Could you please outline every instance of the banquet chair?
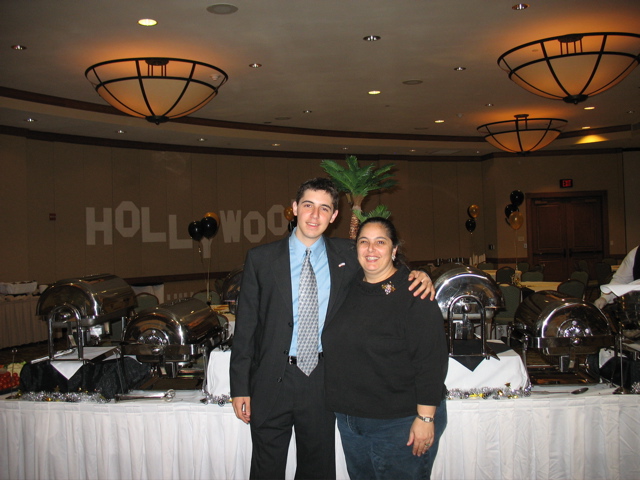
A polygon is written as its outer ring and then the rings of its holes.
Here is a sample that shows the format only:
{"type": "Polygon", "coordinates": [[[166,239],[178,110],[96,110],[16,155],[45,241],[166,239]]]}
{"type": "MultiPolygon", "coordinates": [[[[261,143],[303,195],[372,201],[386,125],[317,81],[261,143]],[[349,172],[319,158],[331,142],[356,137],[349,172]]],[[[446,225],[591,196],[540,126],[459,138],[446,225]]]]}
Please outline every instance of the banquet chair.
{"type": "Polygon", "coordinates": [[[483,262],[478,264],[477,268],[481,270],[493,270],[495,269],[495,265],[493,263],[489,262],[483,262]]]}
{"type": "Polygon", "coordinates": [[[504,266],[496,271],[496,282],[499,284],[509,284],[513,283],[512,277],[513,277],[515,273],[515,269],[508,266],[504,266]]]}
{"type": "Polygon", "coordinates": [[[207,298],[207,290],[202,290],[195,293],[192,297],[200,300],[211,305],[217,305],[221,304],[221,299],[219,294],[215,291],[210,290],[208,294],[210,298],[207,298]]]}
{"type": "Polygon", "coordinates": [[[505,308],[497,311],[492,320],[491,327],[491,337],[495,339],[497,331],[497,326],[506,324],[508,333],[513,324],[516,311],[521,301],[521,289],[513,285],[508,285],[500,284],[499,287],[501,289],[505,302],[505,308]]]}
{"type": "Polygon", "coordinates": [[[529,271],[535,271],[544,273],[545,264],[538,264],[530,268],[529,271]]]}
{"type": "Polygon", "coordinates": [[[525,273],[529,271],[530,269],[530,264],[527,262],[518,262],[517,265],[517,271],[518,269],[521,273],[525,273]]]}
{"type": "Polygon", "coordinates": [[[584,299],[584,295],[586,287],[584,283],[579,280],[575,279],[571,279],[561,283],[557,288],[558,293],[559,292],[575,298],[584,299]]]}
{"type": "Polygon", "coordinates": [[[579,271],[581,271],[589,273],[589,269],[587,261],[583,259],[576,261],[576,269],[579,271]]]}
{"type": "Polygon", "coordinates": [[[583,271],[575,270],[577,271],[572,272],[570,276],[570,279],[575,279],[581,281],[586,286],[588,282],[589,278],[588,273],[583,271]]]}
{"type": "Polygon", "coordinates": [[[522,282],[539,282],[544,280],[544,275],[542,272],[538,271],[529,271],[522,274],[521,279],[522,282]]]}
{"type": "Polygon", "coordinates": [[[137,313],[145,309],[159,304],[159,300],[155,295],[145,292],[141,292],[135,296],[137,304],[137,307],[134,308],[134,312],[137,313]]]}
{"type": "Polygon", "coordinates": [[[599,262],[595,264],[596,278],[598,285],[604,285],[609,284],[613,274],[611,264],[604,262],[599,262]]]}

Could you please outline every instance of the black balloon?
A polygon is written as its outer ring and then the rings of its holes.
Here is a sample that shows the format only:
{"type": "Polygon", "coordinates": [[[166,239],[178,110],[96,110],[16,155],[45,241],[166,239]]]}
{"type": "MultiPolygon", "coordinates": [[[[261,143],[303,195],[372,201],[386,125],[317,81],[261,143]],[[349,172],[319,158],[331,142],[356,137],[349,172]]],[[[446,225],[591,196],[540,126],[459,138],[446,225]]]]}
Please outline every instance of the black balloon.
{"type": "Polygon", "coordinates": [[[521,205],[523,203],[524,199],[524,194],[519,190],[515,190],[511,192],[510,197],[511,203],[516,206],[516,207],[521,205]]]}
{"type": "Polygon", "coordinates": [[[293,230],[297,225],[297,217],[294,217],[293,220],[289,221],[288,225],[287,227],[289,232],[292,232],[293,230]]]}
{"type": "Polygon", "coordinates": [[[217,220],[213,217],[205,217],[200,221],[202,228],[202,233],[205,238],[210,239],[214,237],[218,230],[218,225],[217,220]]]}
{"type": "Polygon", "coordinates": [[[472,233],[475,230],[476,226],[476,221],[472,218],[467,220],[466,219],[465,226],[468,232],[472,233]]]}
{"type": "Polygon", "coordinates": [[[189,224],[188,228],[188,232],[190,236],[193,240],[197,242],[201,240],[203,236],[202,226],[200,221],[194,221],[189,224]]]}
{"type": "Polygon", "coordinates": [[[508,218],[514,212],[519,210],[518,206],[514,204],[508,204],[505,208],[505,217],[508,218]]]}

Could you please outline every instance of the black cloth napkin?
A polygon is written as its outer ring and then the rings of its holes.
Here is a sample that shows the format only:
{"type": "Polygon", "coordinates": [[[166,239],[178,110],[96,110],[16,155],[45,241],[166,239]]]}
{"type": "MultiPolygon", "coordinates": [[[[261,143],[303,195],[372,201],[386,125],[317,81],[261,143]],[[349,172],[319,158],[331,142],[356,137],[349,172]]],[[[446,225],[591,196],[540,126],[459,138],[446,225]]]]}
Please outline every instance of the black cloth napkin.
{"type": "MultiPolygon", "coordinates": [[[[486,359],[482,355],[482,344],[481,340],[473,339],[475,340],[454,340],[453,345],[453,354],[452,358],[457,361],[468,369],[473,371],[486,359]]],[[[502,342],[487,342],[487,347],[489,348],[498,355],[507,351],[511,348],[502,342]]]]}

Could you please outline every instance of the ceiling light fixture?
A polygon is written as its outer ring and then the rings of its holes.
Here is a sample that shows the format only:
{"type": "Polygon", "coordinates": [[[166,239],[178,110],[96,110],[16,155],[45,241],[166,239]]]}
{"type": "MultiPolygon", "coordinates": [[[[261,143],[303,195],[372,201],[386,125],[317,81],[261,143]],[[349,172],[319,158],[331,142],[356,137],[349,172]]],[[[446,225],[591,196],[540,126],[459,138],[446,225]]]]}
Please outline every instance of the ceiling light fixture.
{"type": "Polygon", "coordinates": [[[249,67],[254,68],[258,68],[262,67],[262,64],[257,63],[253,63],[249,65],[249,67]]]}
{"type": "Polygon", "coordinates": [[[227,74],[215,66],[196,61],[172,58],[149,57],[112,60],[99,63],[90,67],[85,71],[85,75],[100,96],[115,108],[134,117],[145,118],[150,122],[158,124],[188,115],[203,107],[218,94],[218,90],[228,79],[227,74]],[[221,74],[216,81],[211,82],[213,74],[221,74]]]}
{"type": "Polygon", "coordinates": [[[213,4],[205,9],[210,13],[220,15],[225,15],[232,14],[238,11],[238,7],[234,5],[230,4],[221,3],[219,4],[213,4]]]}
{"type": "Polygon", "coordinates": [[[12,45],[11,48],[15,50],[26,50],[27,48],[26,46],[18,44],[14,44],[16,45],[12,45]]]}
{"type": "Polygon", "coordinates": [[[377,90],[373,90],[368,92],[369,95],[377,95],[381,93],[382,92],[377,90]]]}
{"type": "Polygon", "coordinates": [[[515,120],[504,121],[485,124],[478,127],[477,130],[484,135],[484,139],[494,146],[502,150],[513,153],[522,154],[535,151],[545,147],[555,140],[561,133],[561,129],[568,123],[566,120],[553,118],[535,118],[529,119],[527,114],[515,115],[515,120]]]}
{"type": "Polygon", "coordinates": [[[144,19],[140,19],[138,22],[139,25],[147,27],[155,26],[157,25],[157,21],[153,19],[145,18],[144,19]]]}
{"type": "Polygon", "coordinates": [[[527,9],[528,7],[529,9],[529,5],[524,3],[520,3],[513,5],[511,8],[518,11],[527,9]]]}
{"type": "Polygon", "coordinates": [[[381,39],[381,37],[376,35],[370,35],[363,37],[363,40],[372,42],[377,41],[381,39]]]}
{"type": "Polygon", "coordinates": [[[527,43],[514,48],[501,55],[498,60],[499,66],[509,74],[509,78],[523,88],[539,96],[554,99],[561,99],[568,103],[577,104],[614,86],[624,79],[640,63],[640,35],[628,33],[583,33],[558,36],[527,43]]]}

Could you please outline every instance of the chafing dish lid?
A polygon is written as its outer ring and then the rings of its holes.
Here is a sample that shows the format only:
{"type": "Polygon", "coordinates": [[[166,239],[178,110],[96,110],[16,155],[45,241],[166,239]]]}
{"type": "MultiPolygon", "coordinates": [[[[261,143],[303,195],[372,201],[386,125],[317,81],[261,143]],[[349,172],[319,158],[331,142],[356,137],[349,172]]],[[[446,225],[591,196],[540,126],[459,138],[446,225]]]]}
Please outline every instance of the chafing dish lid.
{"type": "Polygon", "coordinates": [[[99,274],[84,277],[59,280],[47,288],[40,297],[36,309],[36,314],[46,316],[59,306],[66,305],[71,305],[79,312],[82,318],[100,318],[104,319],[127,316],[129,309],[136,307],[135,295],[130,285],[118,276],[107,274],[99,274]]]}
{"type": "Polygon", "coordinates": [[[499,287],[490,275],[479,269],[458,263],[447,263],[438,268],[432,275],[432,279],[436,293],[436,299],[443,314],[446,318],[449,307],[453,301],[461,296],[471,296],[476,298],[481,302],[485,309],[495,309],[504,307],[504,299],[499,287]]]}
{"type": "Polygon", "coordinates": [[[610,327],[607,317],[594,305],[577,298],[566,296],[556,291],[540,291],[530,295],[521,303],[516,311],[514,320],[516,328],[538,337],[551,337],[566,336],[574,334],[582,336],[605,335],[610,334],[610,327]]]}

